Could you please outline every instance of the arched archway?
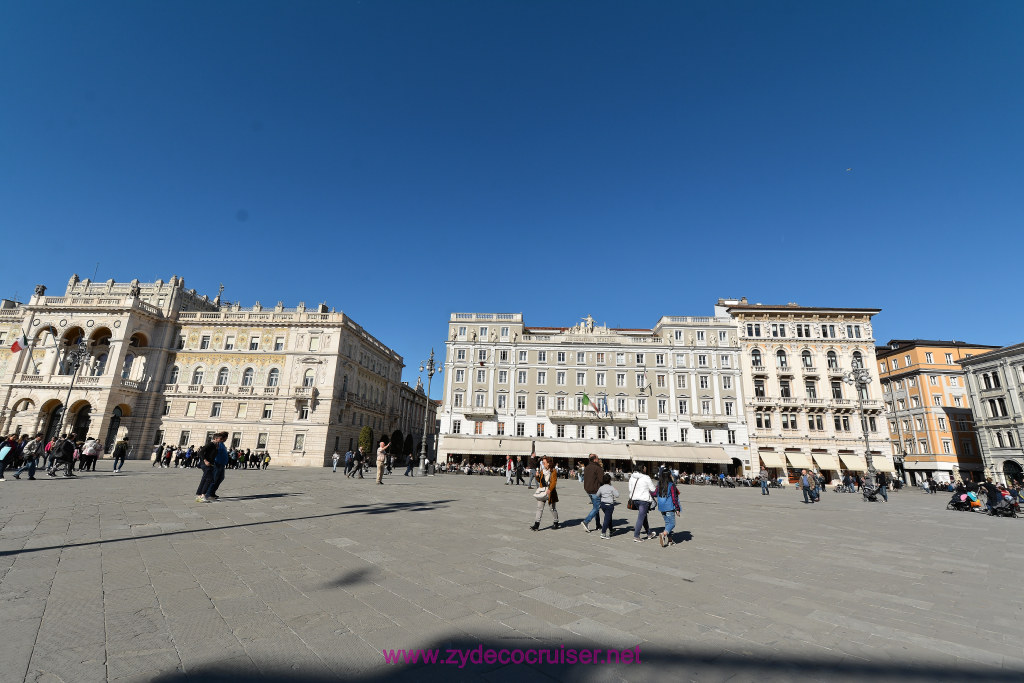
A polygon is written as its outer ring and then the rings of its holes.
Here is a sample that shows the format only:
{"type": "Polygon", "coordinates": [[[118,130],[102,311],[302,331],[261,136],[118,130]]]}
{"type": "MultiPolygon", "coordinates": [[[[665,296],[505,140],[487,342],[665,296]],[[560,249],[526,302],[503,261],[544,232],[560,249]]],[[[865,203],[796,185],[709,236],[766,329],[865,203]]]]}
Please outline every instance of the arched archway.
{"type": "Polygon", "coordinates": [[[42,433],[44,434],[44,442],[49,442],[55,435],[62,418],[64,409],[63,405],[59,400],[53,399],[42,406],[41,412],[44,416],[42,433]]]}
{"type": "Polygon", "coordinates": [[[1024,481],[1024,469],[1020,464],[1013,460],[1004,460],[1003,467],[1003,472],[1006,484],[1011,485],[1016,481],[1024,481]]]}
{"type": "Polygon", "coordinates": [[[130,417],[131,411],[128,406],[121,404],[113,408],[110,419],[106,436],[104,440],[104,452],[111,453],[116,443],[121,426],[122,418],[130,417]]]}
{"type": "Polygon", "coordinates": [[[143,332],[137,332],[132,334],[129,340],[129,346],[134,347],[142,348],[148,346],[148,338],[143,332]]]}
{"type": "Polygon", "coordinates": [[[733,457],[731,463],[727,466],[728,470],[728,475],[733,476],[743,476],[744,473],[742,461],[740,459],[733,457]]]}
{"type": "Polygon", "coordinates": [[[70,432],[74,434],[78,440],[84,440],[88,435],[88,431],[91,424],[91,416],[92,406],[86,401],[79,401],[71,405],[70,432]]]}

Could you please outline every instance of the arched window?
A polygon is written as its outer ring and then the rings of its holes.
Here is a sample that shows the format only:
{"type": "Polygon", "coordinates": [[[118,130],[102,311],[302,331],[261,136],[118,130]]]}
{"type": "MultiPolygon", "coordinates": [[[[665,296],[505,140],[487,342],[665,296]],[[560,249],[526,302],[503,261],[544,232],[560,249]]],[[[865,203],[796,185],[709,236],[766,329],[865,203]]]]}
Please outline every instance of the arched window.
{"type": "Polygon", "coordinates": [[[96,359],[92,369],[92,376],[102,376],[105,369],[105,365],[108,357],[106,353],[104,353],[99,355],[96,359]]]}
{"type": "Polygon", "coordinates": [[[830,369],[838,369],[838,365],[837,356],[834,351],[827,351],[827,364],[830,369]]]}
{"type": "Polygon", "coordinates": [[[203,383],[204,377],[204,370],[201,366],[193,372],[191,385],[199,385],[203,383]]]}
{"type": "Polygon", "coordinates": [[[171,368],[168,380],[168,384],[176,384],[178,381],[180,373],[180,368],[176,364],[171,368]]]}
{"type": "Polygon", "coordinates": [[[242,380],[242,386],[252,386],[254,378],[254,372],[253,368],[246,368],[243,373],[242,380]]]}
{"type": "Polygon", "coordinates": [[[274,387],[278,386],[279,382],[280,372],[276,367],[269,372],[267,382],[267,387],[274,387]]]}
{"type": "Polygon", "coordinates": [[[762,358],[761,351],[757,349],[753,349],[751,353],[751,357],[752,365],[756,367],[762,366],[762,358]]]}
{"type": "Polygon", "coordinates": [[[121,377],[123,379],[129,379],[132,367],[134,362],[135,356],[131,354],[127,354],[125,358],[122,370],[121,377]]]}
{"type": "Polygon", "coordinates": [[[228,382],[229,371],[227,367],[222,367],[218,372],[216,380],[216,384],[219,386],[225,386],[228,382]]]}
{"type": "Polygon", "coordinates": [[[788,364],[786,352],[780,348],[776,353],[777,361],[779,368],[786,368],[788,364]]]}
{"type": "Polygon", "coordinates": [[[858,351],[854,351],[852,355],[852,363],[855,368],[863,368],[863,359],[862,354],[858,351]]]}
{"type": "Polygon", "coordinates": [[[803,350],[801,354],[802,363],[804,368],[809,368],[813,366],[812,362],[812,358],[811,354],[809,350],[803,350]]]}
{"type": "Polygon", "coordinates": [[[314,378],[315,374],[313,369],[307,369],[304,374],[303,379],[303,387],[312,387],[314,382],[314,378]]]}

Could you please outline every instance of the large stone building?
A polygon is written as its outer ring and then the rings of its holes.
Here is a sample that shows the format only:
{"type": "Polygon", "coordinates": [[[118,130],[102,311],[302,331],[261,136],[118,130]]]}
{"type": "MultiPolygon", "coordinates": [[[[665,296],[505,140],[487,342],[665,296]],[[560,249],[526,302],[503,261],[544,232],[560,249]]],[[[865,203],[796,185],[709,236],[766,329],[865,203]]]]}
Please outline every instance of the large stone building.
{"type": "Polygon", "coordinates": [[[880,309],[860,309],[751,304],[745,300],[720,302],[737,325],[742,366],[744,404],[753,452],[750,461],[755,470],[764,465],[774,476],[787,476],[793,481],[803,468],[817,468],[828,478],[835,478],[846,472],[863,472],[867,470],[864,427],[868,433],[873,463],[877,470],[894,472],[893,458],[883,455],[882,446],[888,440],[882,415],[882,395],[875,369],[871,319],[880,309]],[[846,374],[854,365],[871,371],[871,382],[860,391],[843,381],[846,374]],[[866,419],[862,428],[861,409],[866,419]]]}
{"type": "Polygon", "coordinates": [[[450,317],[444,365],[444,396],[440,422],[439,458],[488,464],[504,462],[504,456],[549,455],[570,466],[593,452],[609,460],[655,463],[669,462],[686,471],[728,471],[742,474],[750,470],[747,430],[743,415],[737,335],[733,322],[719,306],[714,317],[663,317],[650,329],[618,329],[596,324],[590,316],[572,327],[533,327],[525,325],[521,314],[453,313],[450,317]]]}
{"type": "Polygon", "coordinates": [[[1024,480],[1024,398],[1024,342],[962,359],[958,362],[966,372],[968,398],[974,417],[986,475],[1007,484],[1014,480],[1024,480]]]}
{"type": "Polygon", "coordinates": [[[120,434],[129,435],[135,458],[148,457],[155,443],[202,444],[211,432],[227,430],[233,446],[271,453],[278,464],[323,465],[334,450],[354,447],[361,427],[369,424],[375,436],[398,429],[420,441],[428,402],[423,392],[401,383],[403,359],[347,316],[322,305],[296,308],[228,305],[186,289],[182,278],[146,283],[91,282],[72,277],[63,296],[47,296],[41,285],[26,305],[5,301],[0,309],[0,333],[4,336],[0,358],[0,430],[53,434],[62,418],[78,435],[96,435],[109,449],[120,434]],[[29,349],[13,354],[10,341],[23,332],[30,338],[29,349]],[[71,357],[81,347],[85,360],[72,377],[71,357]]]}
{"type": "Polygon", "coordinates": [[[968,479],[981,477],[983,467],[979,445],[975,434],[974,419],[969,403],[963,368],[958,364],[960,360],[998,348],[955,341],[921,340],[891,340],[887,345],[877,347],[876,354],[882,387],[892,452],[899,468],[900,460],[908,483],[917,484],[931,476],[935,481],[947,481],[958,477],[968,479]]]}

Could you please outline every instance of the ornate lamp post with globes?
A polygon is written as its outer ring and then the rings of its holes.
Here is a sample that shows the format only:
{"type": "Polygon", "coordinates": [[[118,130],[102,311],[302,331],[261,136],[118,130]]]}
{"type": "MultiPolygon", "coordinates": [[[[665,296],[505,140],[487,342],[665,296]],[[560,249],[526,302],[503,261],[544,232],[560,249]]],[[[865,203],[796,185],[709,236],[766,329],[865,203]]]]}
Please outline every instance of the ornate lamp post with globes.
{"type": "Polygon", "coordinates": [[[865,458],[868,470],[868,474],[873,486],[876,479],[877,471],[874,466],[869,443],[869,430],[863,404],[863,393],[871,382],[871,375],[869,371],[855,362],[852,369],[844,375],[843,382],[855,387],[857,394],[865,445],[865,458]]]}
{"type": "Polygon", "coordinates": [[[432,378],[436,372],[443,372],[443,367],[439,368],[435,367],[434,352],[432,348],[429,358],[425,361],[421,361],[419,369],[421,373],[426,371],[428,378],[424,419],[424,425],[421,440],[421,449],[420,453],[421,463],[421,474],[426,475],[428,472],[428,459],[427,430],[428,422],[430,415],[430,388],[432,378]]]}

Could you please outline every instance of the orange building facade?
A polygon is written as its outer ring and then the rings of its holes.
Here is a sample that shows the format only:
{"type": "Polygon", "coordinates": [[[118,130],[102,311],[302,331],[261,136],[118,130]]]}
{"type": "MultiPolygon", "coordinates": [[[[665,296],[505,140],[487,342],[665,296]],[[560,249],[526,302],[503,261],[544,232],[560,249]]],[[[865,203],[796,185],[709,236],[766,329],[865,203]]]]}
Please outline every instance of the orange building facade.
{"type": "Polygon", "coordinates": [[[983,464],[968,395],[964,372],[958,361],[985,353],[997,347],[954,341],[916,340],[892,340],[885,346],[876,348],[892,454],[903,477],[909,484],[918,484],[930,476],[936,481],[982,479],[983,464]]]}

